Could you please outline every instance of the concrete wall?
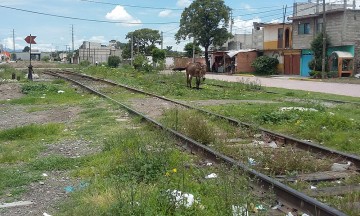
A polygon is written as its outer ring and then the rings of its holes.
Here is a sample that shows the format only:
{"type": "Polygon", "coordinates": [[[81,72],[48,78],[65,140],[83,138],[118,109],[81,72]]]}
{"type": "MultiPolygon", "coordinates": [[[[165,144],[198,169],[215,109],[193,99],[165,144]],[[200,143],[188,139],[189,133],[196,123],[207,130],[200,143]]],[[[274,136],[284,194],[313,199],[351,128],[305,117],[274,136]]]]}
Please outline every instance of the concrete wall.
{"type": "Polygon", "coordinates": [[[263,28],[259,28],[261,29],[253,29],[252,32],[252,42],[253,40],[252,47],[250,48],[254,49],[263,50],[264,46],[263,47],[264,36],[264,32],[263,28]]]}
{"type": "Polygon", "coordinates": [[[247,49],[251,49],[252,47],[253,42],[252,41],[252,35],[250,34],[235,34],[233,38],[229,40],[228,41],[225,45],[227,45],[227,50],[234,50],[247,49]]]}

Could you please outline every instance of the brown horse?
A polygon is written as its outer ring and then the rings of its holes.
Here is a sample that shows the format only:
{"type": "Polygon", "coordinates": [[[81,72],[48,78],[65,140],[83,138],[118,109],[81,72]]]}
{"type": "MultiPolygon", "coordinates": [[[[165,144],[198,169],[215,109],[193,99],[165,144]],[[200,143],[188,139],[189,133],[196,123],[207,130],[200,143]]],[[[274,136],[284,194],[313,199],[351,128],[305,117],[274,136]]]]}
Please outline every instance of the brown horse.
{"type": "Polygon", "coordinates": [[[187,86],[191,88],[192,77],[195,77],[196,79],[196,88],[199,89],[200,83],[201,78],[203,78],[203,82],[205,79],[206,69],[206,65],[202,65],[201,63],[197,62],[195,63],[189,63],[186,68],[187,84],[187,86]]]}

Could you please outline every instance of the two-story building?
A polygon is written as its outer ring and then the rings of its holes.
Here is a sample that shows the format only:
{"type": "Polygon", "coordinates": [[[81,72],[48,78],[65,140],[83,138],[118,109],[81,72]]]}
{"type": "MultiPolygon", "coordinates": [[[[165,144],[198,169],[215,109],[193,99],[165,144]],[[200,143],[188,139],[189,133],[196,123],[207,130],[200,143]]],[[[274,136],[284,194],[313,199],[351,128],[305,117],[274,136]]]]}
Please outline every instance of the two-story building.
{"type": "Polygon", "coordinates": [[[278,68],[277,69],[279,74],[296,75],[300,75],[300,50],[292,48],[292,35],[293,27],[291,23],[259,23],[255,22],[254,24],[253,37],[257,39],[252,42],[259,45],[262,44],[260,48],[264,55],[276,58],[279,60],[278,68]]]}
{"type": "MultiPolygon", "coordinates": [[[[347,61],[353,57],[351,64],[347,64],[333,61],[330,70],[342,70],[346,68],[350,72],[345,74],[339,73],[339,76],[346,76],[351,75],[352,72],[356,73],[360,73],[360,58],[359,54],[360,50],[360,10],[355,9],[355,0],[350,6],[346,0],[339,4],[326,4],[325,10],[326,20],[325,26],[326,32],[330,39],[331,46],[328,50],[327,55],[330,56],[335,55],[335,60],[338,61],[339,56],[336,55],[342,55],[347,57],[347,61]]],[[[310,49],[311,43],[322,30],[324,21],[323,18],[323,5],[318,2],[316,3],[294,3],[294,13],[292,18],[293,24],[293,49],[301,49],[301,76],[308,76],[311,69],[308,67],[308,63],[313,59],[313,54],[310,49]]]]}
{"type": "Polygon", "coordinates": [[[108,60],[109,56],[119,56],[121,59],[121,54],[122,54],[121,50],[116,48],[113,41],[110,41],[109,46],[103,45],[101,43],[85,41],[82,44],[79,49],[79,54],[78,59],[79,57],[79,62],[86,60],[93,64],[97,63],[96,62],[100,63],[109,61],[108,60]]]}

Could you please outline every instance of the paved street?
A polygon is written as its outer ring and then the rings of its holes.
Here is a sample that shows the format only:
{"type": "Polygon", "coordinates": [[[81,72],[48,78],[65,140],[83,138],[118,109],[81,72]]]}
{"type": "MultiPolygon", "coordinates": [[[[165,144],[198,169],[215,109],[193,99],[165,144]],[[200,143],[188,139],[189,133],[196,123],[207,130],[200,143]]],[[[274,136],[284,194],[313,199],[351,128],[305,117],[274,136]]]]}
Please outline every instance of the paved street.
{"type": "Polygon", "coordinates": [[[226,75],[211,74],[207,74],[206,77],[208,79],[214,79],[226,81],[231,82],[240,82],[242,79],[251,81],[255,81],[259,82],[263,86],[270,87],[274,87],[298,90],[302,90],[314,92],[330,93],[331,94],[349,96],[356,97],[360,97],[360,85],[358,84],[333,83],[312,81],[294,80],[288,78],[290,77],[274,77],[270,78],[258,77],[238,76],[226,75]]]}

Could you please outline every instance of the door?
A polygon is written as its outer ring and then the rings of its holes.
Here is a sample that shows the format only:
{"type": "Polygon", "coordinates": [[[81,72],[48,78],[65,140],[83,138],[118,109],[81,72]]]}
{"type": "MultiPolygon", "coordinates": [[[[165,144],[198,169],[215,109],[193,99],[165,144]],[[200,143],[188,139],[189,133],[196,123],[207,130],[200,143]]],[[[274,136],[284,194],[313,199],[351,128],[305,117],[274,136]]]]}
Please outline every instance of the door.
{"type": "Polygon", "coordinates": [[[303,54],[301,58],[301,76],[308,77],[306,76],[310,76],[309,73],[312,70],[309,67],[309,62],[313,59],[313,55],[311,54],[303,54]]]}
{"type": "Polygon", "coordinates": [[[284,55],[284,74],[289,75],[300,75],[300,55],[298,54],[291,54],[289,55],[284,55]]]}

